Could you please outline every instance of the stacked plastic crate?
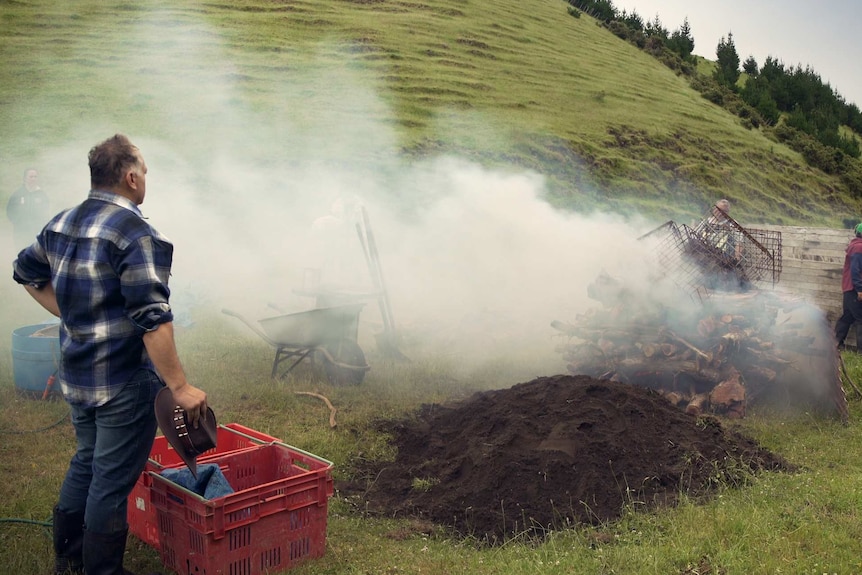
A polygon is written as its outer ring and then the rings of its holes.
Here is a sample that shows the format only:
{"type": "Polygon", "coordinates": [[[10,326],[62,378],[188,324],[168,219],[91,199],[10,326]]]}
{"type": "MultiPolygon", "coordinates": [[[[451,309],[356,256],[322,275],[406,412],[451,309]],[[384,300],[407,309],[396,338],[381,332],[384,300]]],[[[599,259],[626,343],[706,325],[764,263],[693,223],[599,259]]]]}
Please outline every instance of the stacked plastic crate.
{"type": "Polygon", "coordinates": [[[158,550],[165,566],[183,575],[191,573],[261,575],[290,568],[309,558],[323,556],[325,549],[328,498],[333,494],[332,463],[315,455],[283,443],[272,437],[237,424],[227,424],[218,428],[217,448],[198,457],[198,464],[217,464],[234,493],[209,500],[163,477],[161,470],[185,465],[162,436],[157,439],[147,468],[130,496],[129,521],[131,532],[158,550]]]}

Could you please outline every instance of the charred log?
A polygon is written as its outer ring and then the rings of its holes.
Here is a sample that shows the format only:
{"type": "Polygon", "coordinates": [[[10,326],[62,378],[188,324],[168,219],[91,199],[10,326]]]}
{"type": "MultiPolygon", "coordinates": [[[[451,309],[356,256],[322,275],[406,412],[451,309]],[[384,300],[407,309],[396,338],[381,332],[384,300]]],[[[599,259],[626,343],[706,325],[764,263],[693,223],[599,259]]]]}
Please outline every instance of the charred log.
{"type": "MultiPolygon", "coordinates": [[[[733,417],[744,417],[747,406],[761,398],[797,395],[808,383],[804,373],[815,361],[822,372],[814,375],[823,381],[816,393],[809,393],[807,399],[827,405],[847,421],[847,408],[829,327],[815,324],[821,319],[811,315],[811,306],[771,294],[749,292],[740,294],[722,294],[694,312],[670,313],[665,308],[633,305],[634,309],[626,309],[627,298],[617,299],[617,293],[603,301],[604,307],[579,316],[572,322],[554,321],[551,325],[567,339],[557,347],[571,373],[621,381],[655,389],[676,405],[692,413],[710,412],[733,417]]],[[[609,284],[606,278],[593,286],[593,296],[598,295],[597,286],[609,284]]]]}

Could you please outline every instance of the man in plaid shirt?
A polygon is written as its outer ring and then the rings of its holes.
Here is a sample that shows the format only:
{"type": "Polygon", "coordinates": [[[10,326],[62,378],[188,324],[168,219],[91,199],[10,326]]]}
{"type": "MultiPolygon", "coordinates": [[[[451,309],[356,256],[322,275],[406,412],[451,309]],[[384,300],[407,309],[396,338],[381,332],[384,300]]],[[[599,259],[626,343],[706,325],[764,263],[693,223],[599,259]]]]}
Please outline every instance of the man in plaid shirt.
{"type": "Polygon", "coordinates": [[[174,246],[146,222],[138,208],[145,198],[147,166],[140,152],[124,135],[118,134],[90,149],[91,191],[84,202],[51,218],[31,246],[21,251],[14,265],[14,277],[40,305],[61,319],[61,363],[58,377],[66,400],[70,403],[78,446],[63,482],[53,521],[56,574],[127,575],[122,566],[128,529],[126,501],[149,457],[157,426],[153,408],[154,395],[166,384],[171,390],[176,403],[186,411],[194,427],[206,413],[207,395],[187,381],[175,347],[168,283],[174,246]]]}

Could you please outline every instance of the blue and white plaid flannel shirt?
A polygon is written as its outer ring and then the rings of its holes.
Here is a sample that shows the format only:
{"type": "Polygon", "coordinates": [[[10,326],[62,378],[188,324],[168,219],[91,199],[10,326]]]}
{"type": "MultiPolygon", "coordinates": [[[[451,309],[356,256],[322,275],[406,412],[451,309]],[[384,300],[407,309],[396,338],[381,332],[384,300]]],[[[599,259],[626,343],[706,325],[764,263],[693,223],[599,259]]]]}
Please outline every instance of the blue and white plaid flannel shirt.
{"type": "Polygon", "coordinates": [[[115,396],[137,369],[153,367],[143,344],[143,334],[173,320],[169,299],[170,292],[168,287],[173,249],[172,243],[148,224],[135,204],[126,198],[108,191],[92,190],[85,201],[51,219],[31,246],[21,251],[14,265],[13,277],[18,283],[41,287],[49,282],[53,284],[61,314],[61,360],[59,378],[65,398],[71,403],[86,406],[101,406],[115,396]]]}

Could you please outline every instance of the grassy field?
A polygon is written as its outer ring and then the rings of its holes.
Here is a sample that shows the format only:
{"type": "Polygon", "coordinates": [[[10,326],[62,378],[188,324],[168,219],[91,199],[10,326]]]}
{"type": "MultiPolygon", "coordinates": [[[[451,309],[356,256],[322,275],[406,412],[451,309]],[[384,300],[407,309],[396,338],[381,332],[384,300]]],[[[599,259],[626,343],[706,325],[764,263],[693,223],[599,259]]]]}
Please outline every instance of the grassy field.
{"type": "MultiPolygon", "coordinates": [[[[18,186],[24,167],[35,165],[58,208],[79,201],[87,188],[86,152],[94,143],[120,130],[141,144],[151,169],[147,213],[175,241],[178,259],[173,283],[177,304],[194,295],[193,322],[177,331],[181,355],[191,380],[206,389],[221,422],[239,422],[331,460],[340,479],[356,457],[385,457],[391,448],[372,426],[372,419],[564,371],[550,336],[505,339],[514,330],[499,309],[514,312],[567,290],[574,294],[606,262],[596,246],[618,219],[606,216],[593,227],[554,214],[510,191],[527,187],[562,212],[608,213],[659,221],[697,217],[716,197],[730,197],[741,222],[834,226],[860,212],[858,203],[841,196],[834,179],[806,167],[797,154],[753,131],[691,90],[683,79],[585,17],[571,18],[563,1],[470,3],[457,0],[232,2],[63,3],[44,1],[0,2],[0,158],[0,202],[18,186]],[[219,310],[223,304],[279,302],[298,284],[306,245],[293,239],[294,215],[309,216],[336,196],[354,193],[373,198],[373,216],[394,212],[400,224],[380,228],[385,262],[440,261],[432,276],[389,277],[410,363],[393,362],[377,351],[370,333],[380,327],[373,305],[364,311],[360,334],[372,369],[360,387],[331,387],[304,366],[282,383],[269,380],[272,348],[219,310]],[[523,299],[494,298],[479,289],[480,272],[501,267],[511,274],[494,277],[495,293],[511,289],[523,299]],[[408,225],[422,219],[423,210],[434,211],[436,225],[425,229],[430,241],[417,251],[408,225]],[[338,407],[338,427],[330,430],[326,405],[293,391],[318,391],[338,407]],[[500,226],[489,231],[468,225],[491,212],[500,226]],[[437,324],[412,322],[424,299],[437,324]],[[540,231],[553,237],[549,243],[534,241],[540,231]],[[487,249],[473,253],[467,246],[474,241],[487,249]],[[570,236],[572,226],[587,230],[584,236],[570,236]],[[522,220],[532,220],[537,229],[522,230],[522,220]],[[538,258],[550,259],[547,269],[534,266],[538,258]],[[488,196],[462,201],[472,190],[488,196]]],[[[728,485],[706,504],[690,502],[660,513],[629,512],[617,523],[559,533],[540,546],[513,543],[487,550],[406,520],[368,517],[335,494],[330,503],[326,556],[290,571],[300,574],[457,573],[775,573],[862,573],[862,544],[857,536],[862,498],[859,400],[853,397],[849,426],[804,414],[791,418],[756,412],[737,425],[802,469],[795,474],[765,474],[743,488],[728,485]]],[[[11,354],[2,353],[0,361],[0,559],[3,572],[32,575],[48,572],[51,560],[47,522],[74,443],[65,403],[23,397],[14,389],[11,354]]],[[[0,349],[10,349],[12,329],[46,319],[18,286],[0,281],[0,349]]],[[[159,555],[144,545],[132,545],[127,567],[139,573],[160,567],[159,555]]],[[[6,225],[0,228],[0,250],[8,263],[15,256],[6,225]]],[[[852,378],[862,381],[862,359],[846,356],[852,378]]],[[[537,315],[543,328],[555,316],[537,315]]]]}
{"type": "MultiPolygon", "coordinates": [[[[861,568],[862,546],[856,536],[862,499],[861,454],[857,446],[862,409],[858,398],[851,396],[850,425],[802,413],[795,416],[751,412],[737,428],[801,468],[798,473],[761,475],[745,486],[723,485],[712,501],[704,504],[684,499],[680,507],[657,513],[641,512],[635,502],[619,522],[561,532],[540,546],[514,542],[486,550],[410,520],[368,516],[337,494],[330,500],[326,555],[290,571],[297,574],[388,573],[707,573],[857,573],[861,568]]],[[[213,310],[201,309],[196,324],[179,333],[180,350],[191,379],[206,388],[221,423],[238,422],[334,461],[336,479],[345,479],[354,458],[381,458],[392,454],[385,437],[373,430],[375,417],[400,416],[425,403],[444,402],[483,389],[505,387],[540,375],[562,372],[552,353],[486,355],[486,361],[465,369],[465,359],[406,344],[401,349],[413,360],[407,364],[389,361],[368,341],[362,343],[372,369],[359,387],[333,387],[304,365],[282,382],[271,381],[268,376],[273,351],[266,343],[213,310]],[[292,392],[313,391],[327,396],[337,408],[337,428],[329,428],[329,411],[324,403],[292,392]]],[[[17,393],[11,383],[11,362],[4,354],[0,363],[0,435],[0,520],[0,563],[13,573],[36,575],[49,570],[51,541],[46,524],[75,441],[64,402],[30,398],[17,393]]],[[[141,572],[160,567],[158,553],[133,539],[127,554],[128,568],[141,572]]],[[[43,319],[16,290],[3,289],[4,302],[21,303],[10,312],[21,325],[43,319]]],[[[862,360],[850,353],[845,357],[853,380],[862,380],[862,360]]],[[[9,345],[9,333],[2,333],[2,344],[9,345]]],[[[363,324],[359,335],[367,336],[369,327],[363,324]]]]}

